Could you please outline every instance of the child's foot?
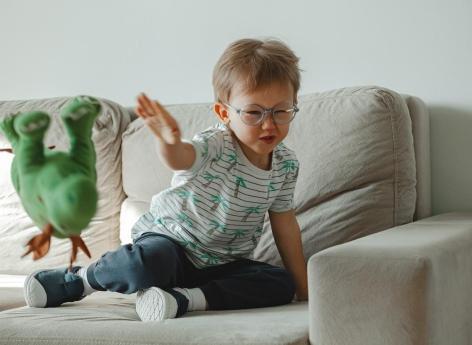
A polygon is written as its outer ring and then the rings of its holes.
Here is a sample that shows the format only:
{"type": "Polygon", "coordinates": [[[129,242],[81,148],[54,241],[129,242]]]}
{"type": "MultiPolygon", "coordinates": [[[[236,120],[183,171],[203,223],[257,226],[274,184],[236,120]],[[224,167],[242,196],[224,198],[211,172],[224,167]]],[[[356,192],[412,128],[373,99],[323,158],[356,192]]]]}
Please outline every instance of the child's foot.
{"type": "Polygon", "coordinates": [[[166,290],[155,287],[150,287],[152,288],[138,291],[136,303],[136,311],[142,321],[161,321],[166,319],[179,317],[187,312],[189,300],[184,295],[172,289],[166,289],[166,290]]]}
{"type": "Polygon", "coordinates": [[[24,285],[24,295],[27,306],[40,308],[51,307],[56,307],[66,302],[78,301],[84,297],[84,285],[81,277],[75,274],[81,267],[74,267],[70,273],[67,268],[37,271],[31,274],[26,278],[24,285]]]}

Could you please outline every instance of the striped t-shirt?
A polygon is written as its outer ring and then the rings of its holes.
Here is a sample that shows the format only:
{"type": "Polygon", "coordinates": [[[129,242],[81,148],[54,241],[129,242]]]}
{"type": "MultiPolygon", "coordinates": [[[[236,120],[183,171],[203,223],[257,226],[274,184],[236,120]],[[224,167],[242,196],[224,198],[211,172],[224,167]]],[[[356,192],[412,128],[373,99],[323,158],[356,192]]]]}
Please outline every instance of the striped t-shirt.
{"type": "Polygon", "coordinates": [[[196,149],[196,158],[191,168],[187,170],[175,171],[171,183],[171,187],[153,196],[151,203],[150,210],[140,217],[132,229],[132,236],[134,240],[146,232],[164,233],[182,245],[189,260],[198,268],[224,264],[242,258],[248,258],[257,244],[262,232],[266,211],[283,212],[293,208],[293,197],[299,167],[299,163],[293,151],[281,143],[272,151],[271,170],[264,170],[257,167],[249,161],[225,125],[218,124],[198,134],[190,141],[196,149]]]}

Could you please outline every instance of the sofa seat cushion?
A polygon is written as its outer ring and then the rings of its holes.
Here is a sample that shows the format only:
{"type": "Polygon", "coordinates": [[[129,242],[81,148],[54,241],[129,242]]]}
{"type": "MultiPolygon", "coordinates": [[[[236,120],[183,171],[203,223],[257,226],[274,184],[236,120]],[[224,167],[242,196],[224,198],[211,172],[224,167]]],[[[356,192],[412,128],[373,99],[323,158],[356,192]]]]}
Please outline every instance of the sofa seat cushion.
{"type": "MultiPolygon", "coordinates": [[[[131,120],[130,114],[127,109],[107,100],[99,99],[102,110],[94,125],[92,136],[95,146],[97,157],[97,184],[99,196],[97,213],[88,227],[83,231],[82,236],[93,257],[90,261],[83,253],[79,252],[77,264],[84,265],[99,258],[104,252],[116,248],[119,244],[119,212],[124,195],[121,185],[121,135],[131,120]]],[[[25,251],[24,247],[28,240],[40,231],[33,223],[24,210],[10,180],[10,167],[13,155],[6,152],[0,152],[0,237],[2,245],[0,252],[0,274],[27,274],[38,269],[62,266],[67,266],[69,262],[71,246],[70,241],[53,238],[50,252],[41,260],[33,261],[31,255],[22,259],[19,258],[25,251]]],[[[13,113],[37,110],[45,111],[50,115],[52,120],[45,138],[45,146],[55,146],[54,150],[67,151],[69,147],[69,140],[59,115],[61,109],[71,99],[67,97],[22,101],[0,101],[0,120],[13,113]]],[[[10,147],[10,144],[0,132],[0,148],[10,147]]]]}
{"type": "Polygon", "coordinates": [[[23,295],[23,284],[26,276],[14,275],[6,275],[0,274],[0,311],[21,307],[26,305],[23,295]]]}
{"type": "Polygon", "coordinates": [[[123,345],[158,344],[220,344],[250,345],[265,344],[269,345],[284,344],[308,344],[308,310],[306,302],[299,302],[284,306],[256,309],[221,311],[190,312],[178,319],[171,319],[159,322],[141,322],[135,311],[135,294],[129,295],[107,292],[97,292],[79,302],[66,304],[57,308],[30,308],[26,307],[0,312],[0,343],[28,345],[46,344],[51,345],[97,345],[118,344],[123,345]]]}

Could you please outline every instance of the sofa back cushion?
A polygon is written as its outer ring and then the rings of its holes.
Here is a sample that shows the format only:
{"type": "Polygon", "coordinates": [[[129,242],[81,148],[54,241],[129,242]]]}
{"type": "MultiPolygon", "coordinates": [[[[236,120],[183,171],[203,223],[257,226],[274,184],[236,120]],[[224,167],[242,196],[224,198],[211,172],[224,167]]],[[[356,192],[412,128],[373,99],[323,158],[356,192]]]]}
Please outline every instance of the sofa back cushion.
{"type": "MultiPolygon", "coordinates": [[[[97,155],[97,184],[99,196],[98,209],[88,228],[82,232],[82,236],[92,255],[91,261],[80,252],[77,263],[83,265],[99,258],[105,251],[115,249],[119,244],[119,213],[124,194],[122,189],[121,168],[121,134],[130,122],[131,117],[127,109],[107,100],[100,100],[102,111],[95,123],[92,135],[97,155]]],[[[0,152],[0,244],[0,274],[26,274],[39,268],[67,266],[70,258],[71,245],[69,240],[61,240],[54,238],[51,244],[50,252],[41,260],[33,261],[30,255],[22,259],[19,258],[25,251],[25,245],[31,237],[40,232],[24,211],[10,179],[10,166],[14,155],[4,152],[0,152]]],[[[45,111],[51,116],[52,120],[45,139],[45,144],[49,146],[54,145],[54,150],[66,151],[69,146],[69,140],[59,116],[60,110],[71,98],[59,98],[23,101],[0,101],[0,120],[13,113],[35,110],[45,111]]],[[[0,148],[10,147],[10,143],[0,133],[0,148]]]]}
{"type": "MultiPolygon", "coordinates": [[[[300,111],[291,125],[289,135],[284,141],[290,148],[294,149],[300,162],[300,169],[295,194],[296,215],[301,228],[304,248],[306,258],[323,249],[398,225],[412,221],[415,209],[416,193],[415,162],[411,122],[406,104],[401,96],[390,90],[378,87],[353,87],[302,96],[299,100],[300,111]]],[[[151,196],[170,186],[172,172],[159,161],[155,149],[155,139],[141,119],[136,119],[128,128],[123,137],[123,186],[129,202],[124,212],[132,213],[129,206],[137,203],[150,202],[151,196]]],[[[189,139],[197,132],[206,128],[217,120],[211,112],[211,104],[173,105],[166,107],[177,120],[185,138],[189,139]]],[[[282,264],[272,236],[269,222],[266,217],[263,234],[254,254],[254,259],[278,265],[282,264]]],[[[129,228],[121,229],[129,234],[129,228]]],[[[133,222],[126,222],[128,228],[133,222]]]]}

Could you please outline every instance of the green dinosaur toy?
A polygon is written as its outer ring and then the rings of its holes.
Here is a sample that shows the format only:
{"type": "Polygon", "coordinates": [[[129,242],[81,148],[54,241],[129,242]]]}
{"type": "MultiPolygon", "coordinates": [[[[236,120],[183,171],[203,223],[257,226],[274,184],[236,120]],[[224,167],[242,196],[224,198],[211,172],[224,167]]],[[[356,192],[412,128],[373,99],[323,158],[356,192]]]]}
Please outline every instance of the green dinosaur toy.
{"type": "Polygon", "coordinates": [[[72,245],[72,252],[70,260],[70,269],[75,261],[79,247],[89,258],[91,254],[80,236],[81,231],[86,228],[96,211],[97,205],[96,172],[95,166],[96,158],[95,150],[91,138],[93,124],[101,109],[99,102],[93,98],[79,95],[66,105],[60,114],[70,139],[70,149],[68,153],[48,150],[43,146],[43,140],[51,119],[47,113],[37,111],[24,113],[7,117],[0,124],[0,128],[11,144],[15,156],[12,163],[11,176],[13,184],[27,213],[38,227],[42,229],[42,233],[32,238],[27,245],[28,249],[23,257],[33,252],[33,259],[37,260],[49,252],[51,237],[70,238],[72,245]]]}

